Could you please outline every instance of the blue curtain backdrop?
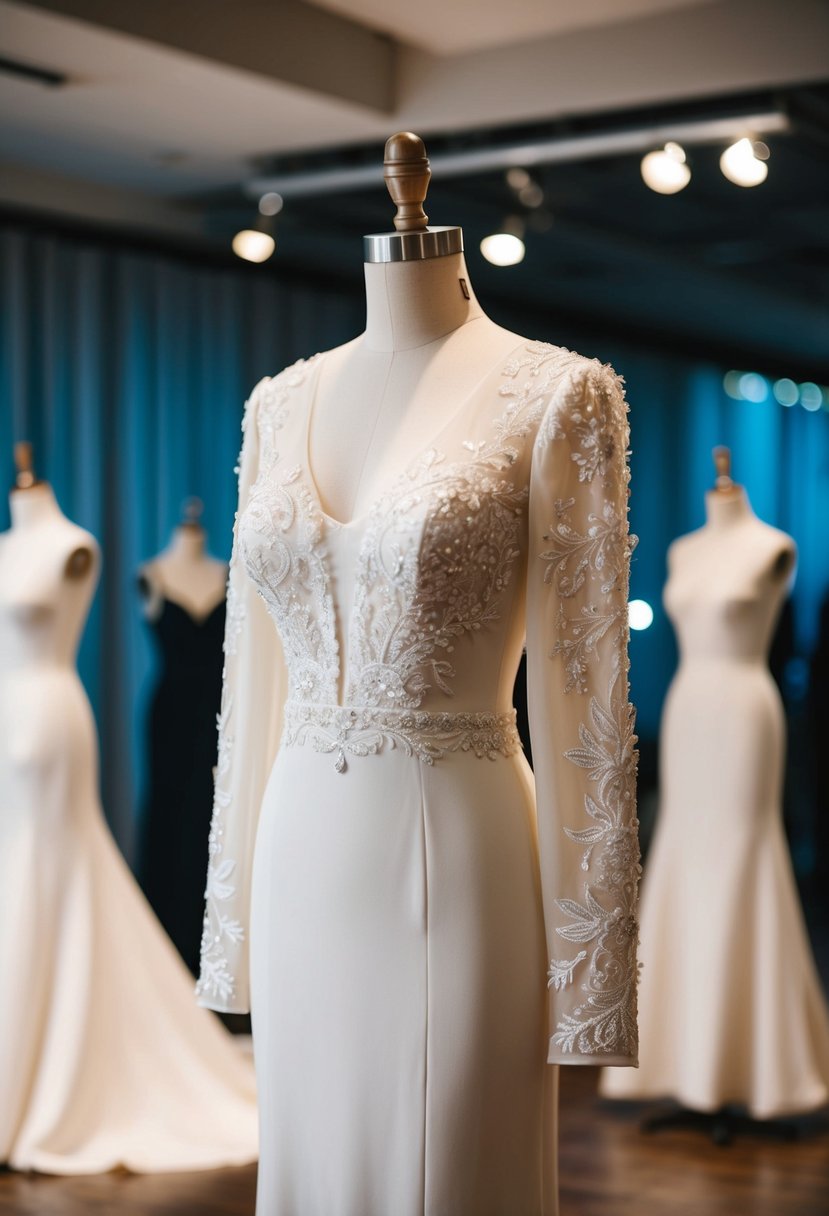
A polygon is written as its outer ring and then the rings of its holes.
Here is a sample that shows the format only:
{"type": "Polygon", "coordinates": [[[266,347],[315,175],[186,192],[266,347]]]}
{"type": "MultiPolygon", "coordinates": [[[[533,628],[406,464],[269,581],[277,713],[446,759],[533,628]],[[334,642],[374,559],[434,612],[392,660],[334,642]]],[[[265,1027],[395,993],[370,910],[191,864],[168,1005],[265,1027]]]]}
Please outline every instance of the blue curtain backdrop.
{"type": "MultiPolygon", "coordinates": [[[[104,558],[102,582],[83,644],[79,664],[101,728],[103,803],[122,845],[129,853],[141,786],[144,699],[149,685],[151,656],[134,586],[137,565],[165,545],[187,495],[201,496],[213,552],[226,558],[235,503],[235,465],[243,400],[257,379],[304,355],[340,343],[360,331],[365,313],[359,287],[323,287],[246,269],[208,268],[170,254],[130,250],[85,239],[5,228],[0,234],[0,401],[0,455],[11,483],[13,440],[31,438],[40,475],[50,481],[65,512],[101,540],[104,558]]],[[[721,442],[733,448],[735,478],[745,484],[757,515],[795,536],[800,556],[794,599],[797,651],[805,657],[815,641],[819,604],[829,585],[829,413],[779,406],[770,394],[762,402],[733,401],[723,392],[723,367],[574,332],[538,317],[531,326],[497,304],[488,310],[500,322],[612,362],[625,376],[632,408],[633,483],[632,524],[640,539],[633,568],[632,595],[649,601],[656,611],[652,628],[632,636],[632,683],[643,739],[656,739],[661,704],[676,661],[672,632],[660,604],[669,541],[704,522],[703,492],[713,483],[711,448],[721,442]]]]}
{"type": "Polygon", "coordinates": [[[235,269],[204,269],[189,261],[94,242],[8,229],[0,232],[0,460],[9,486],[13,477],[12,441],[26,438],[33,441],[37,473],[51,483],[64,513],[98,537],[103,551],[103,574],[79,657],[81,675],[95,710],[100,734],[104,807],[123,848],[130,855],[141,792],[145,701],[150,688],[152,656],[136,590],[136,567],[166,544],[187,496],[200,496],[213,553],[228,558],[236,490],[234,477],[244,399],[257,380],[296,358],[352,337],[361,328],[365,309],[357,296],[293,284],[235,269]]]}

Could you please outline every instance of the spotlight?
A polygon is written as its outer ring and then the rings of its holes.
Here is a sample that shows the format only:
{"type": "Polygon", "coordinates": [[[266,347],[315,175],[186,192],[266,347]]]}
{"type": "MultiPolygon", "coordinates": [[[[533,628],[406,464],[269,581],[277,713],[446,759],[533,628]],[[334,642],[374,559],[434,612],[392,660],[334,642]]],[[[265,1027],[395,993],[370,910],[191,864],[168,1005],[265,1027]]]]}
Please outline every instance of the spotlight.
{"type": "Polygon", "coordinates": [[[522,261],[525,255],[524,232],[524,223],[520,217],[508,216],[504,222],[501,230],[485,237],[480,244],[480,250],[485,259],[494,265],[501,267],[516,265],[522,261]]]}
{"type": "Polygon", "coordinates": [[[665,144],[663,149],[648,153],[641,161],[640,170],[645,184],[655,192],[666,195],[675,194],[685,188],[690,180],[691,173],[686,161],[685,151],[678,143],[670,141],[665,144]]]}
{"type": "Polygon", "coordinates": [[[632,630],[641,631],[650,627],[653,622],[654,614],[652,607],[647,601],[639,599],[634,599],[629,602],[628,607],[628,613],[629,625],[632,630]]]}
{"type": "Polygon", "coordinates": [[[259,211],[262,215],[271,216],[278,214],[283,209],[283,199],[281,195],[275,192],[267,192],[260,198],[258,206],[259,211]]]}
{"type": "MultiPolygon", "coordinates": [[[[720,157],[720,167],[723,174],[732,183],[742,187],[752,187],[760,184],[767,178],[768,168],[765,160],[758,157],[755,146],[749,138],[744,137],[727,148],[720,157]]],[[[762,148],[768,156],[768,148],[762,144],[762,148]]]]}
{"type": "Polygon", "coordinates": [[[275,249],[275,242],[273,237],[268,233],[254,229],[243,229],[236,234],[232,241],[232,247],[235,254],[242,259],[255,263],[263,263],[271,257],[275,249]]]}

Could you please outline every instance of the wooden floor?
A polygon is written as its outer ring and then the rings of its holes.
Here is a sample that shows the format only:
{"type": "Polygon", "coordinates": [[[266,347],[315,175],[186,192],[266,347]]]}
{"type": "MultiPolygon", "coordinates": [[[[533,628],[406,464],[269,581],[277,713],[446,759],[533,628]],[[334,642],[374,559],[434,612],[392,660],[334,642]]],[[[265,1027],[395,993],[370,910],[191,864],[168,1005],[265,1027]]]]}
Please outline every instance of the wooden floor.
{"type": "MultiPolygon", "coordinates": [[[[595,1096],[596,1074],[592,1068],[562,1068],[561,1131],[561,1216],[829,1216],[829,1118],[821,1117],[798,1121],[799,1139],[792,1144],[747,1138],[721,1149],[697,1132],[675,1131],[646,1135],[639,1130],[640,1109],[600,1102],[595,1096]]],[[[255,1168],[180,1175],[152,1176],[113,1175],[73,1179],[0,1174],[0,1216],[252,1216],[254,1208],[255,1168]]]]}

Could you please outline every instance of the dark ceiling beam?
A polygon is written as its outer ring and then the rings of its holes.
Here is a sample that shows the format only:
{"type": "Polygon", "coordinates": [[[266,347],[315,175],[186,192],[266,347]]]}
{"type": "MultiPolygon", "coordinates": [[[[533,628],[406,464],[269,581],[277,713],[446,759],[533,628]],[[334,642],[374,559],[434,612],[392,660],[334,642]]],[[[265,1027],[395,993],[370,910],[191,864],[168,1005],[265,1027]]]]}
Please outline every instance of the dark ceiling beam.
{"type": "Polygon", "coordinates": [[[231,3],[226,0],[99,0],[24,0],[29,6],[155,43],[218,63],[369,108],[380,113],[389,113],[394,105],[396,44],[390,38],[373,32],[356,23],[298,0],[258,0],[254,3],[231,3]]]}

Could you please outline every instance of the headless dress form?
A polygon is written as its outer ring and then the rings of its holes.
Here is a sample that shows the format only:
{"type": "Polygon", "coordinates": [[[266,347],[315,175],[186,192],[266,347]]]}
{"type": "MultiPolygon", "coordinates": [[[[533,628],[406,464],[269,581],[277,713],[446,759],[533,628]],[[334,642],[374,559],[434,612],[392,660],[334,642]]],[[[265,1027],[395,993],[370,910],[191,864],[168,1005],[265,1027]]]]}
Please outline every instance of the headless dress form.
{"type": "Polygon", "coordinates": [[[692,1111],[713,1112],[727,1105],[742,1106],[758,1119],[818,1108],[829,1099],[829,1019],[808,943],[782,825],[781,808],[785,737],[783,707],[767,666],[768,649],[795,558],[792,539],[756,519],[740,487],[725,494],[714,490],[707,496],[708,524],[671,545],[665,605],[678,634],[681,660],[665,704],[661,736],[661,808],[642,891],[640,1019],[642,1041],[638,1071],[604,1070],[600,1086],[603,1096],[626,1099],[673,1097],[692,1111]]]}
{"type": "Polygon", "coordinates": [[[249,1162],[257,1156],[257,1125],[252,1068],[217,1021],[193,1005],[191,979],[143,899],[104,822],[97,793],[97,743],[91,709],[75,669],[75,654],[97,580],[98,548],[94,538],[63,517],[48,486],[40,485],[12,494],[12,529],[0,537],[0,850],[5,874],[0,900],[0,1158],[15,1168],[59,1174],[97,1173],[122,1165],[137,1172],[188,1170],[249,1162]],[[70,578],[67,561],[81,550],[93,560],[68,565],[84,573],[70,578]]]}
{"type": "Polygon", "coordinates": [[[147,789],[142,820],[139,871],[143,889],[171,940],[193,973],[197,973],[203,919],[204,879],[213,791],[213,771],[216,761],[216,718],[220,708],[222,659],[227,567],[204,553],[204,531],[194,524],[177,528],[169,549],[141,567],[140,585],[145,597],[145,614],[155,642],[158,659],[158,675],[149,708],[147,789]]]}
{"type": "Polygon", "coordinates": [[[638,875],[632,739],[626,680],[626,406],[613,370],[558,347],[529,342],[489,322],[472,298],[462,257],[450,255],[427,261],[366,266],[368,318],[365,336],[260,382],[246,408],[225,646],[226,661],[200,993],[210,1008],[252,1013],[262,1141],[257,1197],[260,1216],[555,1216],[555,1065],[635,1061],[635,900],[638,875]],[[526,633],[535,778],[520,753],[510,697],[526,633]],[[597,624],[586,650],[575,634],[585,611],[597,624]],[[586,535],[595,516],[603,520],[598,548],[586,535]],[[591,832],[590,858],[573,830],[591,832]]]}

